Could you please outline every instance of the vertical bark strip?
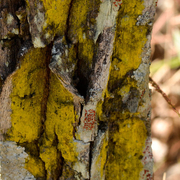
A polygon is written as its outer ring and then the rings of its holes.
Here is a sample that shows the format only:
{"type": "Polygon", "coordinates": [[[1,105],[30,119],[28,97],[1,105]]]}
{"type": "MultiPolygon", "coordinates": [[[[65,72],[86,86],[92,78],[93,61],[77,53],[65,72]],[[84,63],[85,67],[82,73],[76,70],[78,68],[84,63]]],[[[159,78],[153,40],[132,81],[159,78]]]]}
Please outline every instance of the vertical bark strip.
{"type": "Polygon", "coordinates": [[[0,138],[1,175],[3,179],[11,179],[20,180],[26,179],[49,180],[127,180],[153,180],[153,160],[151,147],[150,114],[150,91],[148,87],[150,58],[150,45],[151,33],[156,4],[156,0],[85,0],[25,0],[12,1],[4,0],[0,6],[0,37],[1,41],[0,50],[0,138]]]}

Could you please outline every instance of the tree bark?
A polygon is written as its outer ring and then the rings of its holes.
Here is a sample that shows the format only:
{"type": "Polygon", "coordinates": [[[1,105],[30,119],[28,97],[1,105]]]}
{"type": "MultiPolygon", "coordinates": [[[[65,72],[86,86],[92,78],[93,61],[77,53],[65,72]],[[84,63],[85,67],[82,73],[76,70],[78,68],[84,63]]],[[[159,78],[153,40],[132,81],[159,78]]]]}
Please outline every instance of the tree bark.
{"type": "Polygon", "coordinates": [[[1,178],[8,180],[21,180],[25,179],[50,180],[147,180],[153,179],[153,160],[151,147],[150,114],[150,91],[148,87],[150,58],[150,45],[151,33],[156,4],[155,0],[126,0],[122,1],[114,0],[28,0],[11,0],[13,1],[3,0],[0,3],[0,85],[0,136],[1,178]]]}

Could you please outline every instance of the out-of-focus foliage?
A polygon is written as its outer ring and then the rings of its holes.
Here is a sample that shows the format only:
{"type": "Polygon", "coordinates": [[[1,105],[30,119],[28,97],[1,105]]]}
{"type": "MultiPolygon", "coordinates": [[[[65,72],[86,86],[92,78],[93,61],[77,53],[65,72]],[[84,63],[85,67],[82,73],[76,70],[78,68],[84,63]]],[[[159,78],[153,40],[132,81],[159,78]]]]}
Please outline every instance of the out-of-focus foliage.
{"type": "MultiPolygon", "coordinates": [[[[159,0],[157,8],[156,20],[154,24],[152,35],[152,40],[151,44],[152,48],[152,52],[151,59],[152,57],[151,76],[153,79],[169,97],[171,101],[180,112],[180,0],[159,0]]],[[[180,119],[178,116],[163,98],[161,94],[152,89],[152,134],[153,142],[152,146],[155,163],[154,170],[154,180],[180,180],[180,119]]]]}

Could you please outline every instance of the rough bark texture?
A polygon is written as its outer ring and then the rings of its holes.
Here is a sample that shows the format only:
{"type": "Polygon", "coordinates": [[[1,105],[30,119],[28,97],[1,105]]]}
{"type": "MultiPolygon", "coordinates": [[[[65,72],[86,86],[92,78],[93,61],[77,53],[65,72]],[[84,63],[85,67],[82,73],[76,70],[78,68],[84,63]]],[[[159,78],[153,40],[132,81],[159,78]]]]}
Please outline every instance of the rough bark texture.
{"type": "Polygon", "coordinates": [[[153,180],[153,160],[151,148],[150,113],[150,92],[148,86],[151,30],[155,11],[156,2],[152,0],[126,0],[122,1],[114,0],[29,0],[18,0],[14,1],[0,0],[0,93],[0,141],[1,173],[2,179],[11,180],[31,179],[44,180],[143,180],[153,180]]]}

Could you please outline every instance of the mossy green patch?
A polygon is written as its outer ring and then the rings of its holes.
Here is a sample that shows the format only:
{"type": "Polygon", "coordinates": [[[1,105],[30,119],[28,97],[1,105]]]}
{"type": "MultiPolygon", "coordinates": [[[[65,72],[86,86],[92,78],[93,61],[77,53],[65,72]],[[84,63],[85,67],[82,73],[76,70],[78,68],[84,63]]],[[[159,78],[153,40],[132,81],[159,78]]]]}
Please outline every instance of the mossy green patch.
{"type": "Polygon", "coordinates": [[[27,54],[23,58],[20,63],[20,67],[15,73],[12,77],[13,89],[11,95],[11,106],[12,110],[11,119],[12,125],[11,129],[7,133],[8,140],[9,140],[21,143],[26,142],[31,142],[38,139],[40,134],[42,122],[42,111],[41,104],[43,103],[44,91],[46,83],[47,78],[46,63],[46,49],[37,49],[31,48],[27,54]]]}
{"type": "Polygon", "coordinates": [[[145,144],[145,141],[147,137],[146,128],[143,121],[137,118],[130,118],[132,119],[127,119],[122,122],[117,123],[115,129],[112,128],[110,132],[110,139],[109,143],[110,151],[107,163],[106,172],[106,178],[109,180],[130,180],[139,179],[139,174],[143,167],[141,160],[143,156],[142,152],[145,144]]]}

